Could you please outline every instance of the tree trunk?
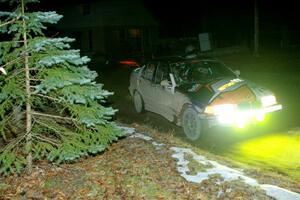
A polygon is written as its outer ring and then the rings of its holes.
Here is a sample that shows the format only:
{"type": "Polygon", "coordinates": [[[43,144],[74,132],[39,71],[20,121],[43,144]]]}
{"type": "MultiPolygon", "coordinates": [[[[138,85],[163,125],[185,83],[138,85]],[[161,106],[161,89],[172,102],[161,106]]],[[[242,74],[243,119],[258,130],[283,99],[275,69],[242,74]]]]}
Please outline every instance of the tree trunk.
{"type": "MultiPolygon", "coordinates": [[[[26,112],[25,110],[26,116],[26,135],[27,133],[26,140],[26,150],[28,151],[27,158],[27,169],[29,173],[32,171],[32,155],[31,151],[32,141],[32,136],[31,131],[32,125],[31,106],[30,99],[31,101],[30,86],[30,72],[29,68],[28,59],[27,42],[26,23],[25,19],[23,17],[23,33],[24,49],[25,53],[24,58],[25,74],[26,94],[26,112]]],[[[22,14],[24,17],[25,13],[25,9],[24,0],[22,0],[22,14]]]]}

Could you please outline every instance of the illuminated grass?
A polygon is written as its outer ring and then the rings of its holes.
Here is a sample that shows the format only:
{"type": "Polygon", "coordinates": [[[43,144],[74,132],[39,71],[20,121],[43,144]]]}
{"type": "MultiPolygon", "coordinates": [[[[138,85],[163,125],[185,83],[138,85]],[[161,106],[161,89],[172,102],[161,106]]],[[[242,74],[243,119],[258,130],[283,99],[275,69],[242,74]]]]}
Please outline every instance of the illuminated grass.
{"type": "Polygon", "coordinates": [[[286,174],[297,180],[300,180],[300,130],[297,134],[292,135],[288,133],[284,134],[278,134],[270,136],[266,136],[258,138],[253,139],[236,144],[232,151],[227,155],[235,160],[254,165],[259,166],[264,169],[275,171],[282,174],[286,174]]]}

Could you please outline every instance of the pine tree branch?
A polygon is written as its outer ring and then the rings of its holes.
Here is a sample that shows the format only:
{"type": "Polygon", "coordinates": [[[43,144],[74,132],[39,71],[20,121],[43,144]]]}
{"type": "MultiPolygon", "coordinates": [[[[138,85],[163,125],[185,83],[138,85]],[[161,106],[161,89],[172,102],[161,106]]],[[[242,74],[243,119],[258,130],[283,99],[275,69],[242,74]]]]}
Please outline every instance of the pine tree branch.
{"type": "Polygon", "coordinates": [[[45,79],[40,79],[30,78],[30,81],[43,81],[45,79]]]}
{"type": "Polygon", "coordinates": [[[59,147],[58,142],[51,138],[44,136],[38,135],[34,135],[34,137],[40,140],[51,144],[58,147],[58,145],[59,147]]]}
{"type": "Polygon", "coordinates": [[[13,74],[6,78],[5,81],[7,81],[15,77],[21,73],[25,72],[24,71],[24,69],[18,69],[20,70],[15,70],[17,71],[13,72],[13,74]]]}
{"type": "MultiPolygon", "coordinates": [[[[45,127],[55,132],[60,137],[62,137],[62,135],[73,135],[63,130],[61,130],[61,131],[54,128],[43,122],[39,120],[34,121],[38,124],[40,124],[40,125],[45,127]]],[[[75,125],[77,124],[75,123],[74,123],[75,125]]]]}
{"type": "Polygon", "coordinates": [[[36,120],[36,123],[41,125],[42,126],[43,126],[55,132],[56,133],[60,133],[60,131],[54,128],[43,122],[39,120],[36,120]]]}
{"type": "Polygon", "coordinates": [[[16,18],[9,21],[5,22],[1,24],[0,23],[0,27],[2,27],[13,23],[17,21],[21,16],[21,15],[17,16],[16,18]]]}
{"type": "Polygon", "coordinates": [[[29,71],[39,71],[44,69],[38,68],[30,68],[29,71]]]}
{"type": "MultiPolygon", "coordinates": [[[[4,152],[4,151],[12,149],[23,140],[27,138],[26,137],[29,135],[27,134],[31,134],[31,128],[29,131],[23,134],[21,134],[17,137],[11,140],[8,145],[4,146],[1,150],[0,148],[0,153],[4,152]]],[[[34,126],[35,122],[34,120],[32,123],[32,127],[34,126]]]]}
{"type": "Polygon", "coordinates": [[[54,98],[50,96],[39,94],[32,93],[32,95],[37,96],[48,99],[54,101],[61,101],[59,99],[55,98],[54,98]]]}
{"type": "Polygon", "coordinates": [[[67,120],[75,121],[75,119],[67,117],[64,117],[56,115],[47,114],[36,112],[31,112],[32,115],[43,116],[43,117],[54,118],[60,119],[67,120]]]}
{"type": "MultiPolygon", "coordinates": [[[[29,131],[23,134],[21,134],[17,137],[10,141],[8,145],[4,146],[1,150],[0,148],[0,153],[4,152],[4,151],[12,149],[28,136],[28,134],[31,134],[31,129],[29,131]]],[[[34,126],[35,122],[35,121],[32,122],[32,126],[31,128],[34,126]]]]}
{"type": "Polygon", "coordinates": [[[4,151],[12,149],[24,139],[25,139],[26,135],[27,136],[26,132],[25,134],[21,134],[16,138],[15,138],[9,142],[9,144],[5,146],[1,149],[0,148],[0,153],[4,152],[4,151]]]}
{"type": "MultiPolygon", "coordinates": [[[[10,132],[11,130],[5,126],[7,122],[11,120],[16,114],[16,109],[13,109],[12,112],[11,112],[5,116],[5,118],[0,122],[2,125],[5,131],[10,132]]],[[[1,107],[6,107],[6,104],[10,104],[11,106],[12,107],[13,107],[11,101],[11,97],[9,97],[6,99],[0,104],[1,107]]],[[[5,132],[3,134],[2,132],[2,137],[6,143],[7,141],[7,140],[5,132]]],[[[16,106],[17,107],[21,105],[19,104],[18,104],[14,106],[16,106]]],[[[22,113],[18,113],[21,114],[22,116],[22,113]]]]}
{"type": "Polygon", "coordinates": [[[5,67],[7,66],[15,63],[18,62],[24,58],[24,56],[20,56],[15,59],[8,62],[1,66],[0,67],[4,68],[5,67]]]}
{"type": "Polygon", "coordinates": [[[22,40],[16,40],[12,41],[1,41],[1,43],[24,43],[24,41],[22,40]]]}
{"type": "MultiPolygon", "coordinates": [[[[11,65],[18,62],[24,58],[26,56],[29,58],[30,57],[29,54],[32,53],[32,48],[27,47],[27,49],[23,51],[21,55],[14,59],[8,62],[1,66],[0,67],[4,67],[3,68],[9,65],[11,65]]],[[[20,41],[17,42],[24,43],[24,40],[22,40],[20,41]]],[[[34,69],[32,68],[33,69],[28,69],[30,70],[34,69]]]]}
{"type": "MultiPolygon", "coordinates": [[[[1,122],[1,123],[5,123],[4,124],[8,121],[15,115],[17,111],[16,110],[12,110],[14,111],[9,114],[5,116],[5,117],[1,122]]],[[[5,106],[3,105],[11,100],[11,98],[10,97],[4,101],[1,105],[1,106],[5,106]]],[[[17,104],[17,105],[14,106],[16,107],[21,106],[19,105],[21,104],[17,104]]],[[[22,114],[24,114],[24,112],[19,113],[22,114]]]]}
{"type": "Polygon", "coordinates": [[[17,20],[15,19],[8,21],[1,24],[0,23],[0,27],[2,27],[13,23],[17,20]]]}

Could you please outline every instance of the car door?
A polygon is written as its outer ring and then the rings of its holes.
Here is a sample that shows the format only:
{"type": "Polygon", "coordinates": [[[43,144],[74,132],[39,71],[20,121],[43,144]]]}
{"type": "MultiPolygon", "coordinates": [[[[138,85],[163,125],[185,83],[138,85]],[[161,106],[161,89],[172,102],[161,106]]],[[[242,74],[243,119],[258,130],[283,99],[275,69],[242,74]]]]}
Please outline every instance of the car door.
{"type": "Polygon", "coordinates": [[[159,62],[155,75],[154,83],[155,85],[155,90],[154,92],[157,100],[156,102],[157,106],[156,108],[158,113],[163,116],[170,121],[173,121],[174,116],[175,116],[174,108],[175,97],[174,93],[172,91],[172,84],[170,78],[170,70],[168,64],[165,62],[159,62]]]}
{"type": "Polygon", "coordinates": [[[155,71],[157,66],[157,62],[149,62],[145,67],[142,73],[140,80],[138,80],[139,82],[139,92],[141,95],[143,99],[145,107],[145,109],[150,111],[154,112],[158,109],[155,109],[156,104],[155,106],[156,101],[154,91],[154,81],[155,71]]]}

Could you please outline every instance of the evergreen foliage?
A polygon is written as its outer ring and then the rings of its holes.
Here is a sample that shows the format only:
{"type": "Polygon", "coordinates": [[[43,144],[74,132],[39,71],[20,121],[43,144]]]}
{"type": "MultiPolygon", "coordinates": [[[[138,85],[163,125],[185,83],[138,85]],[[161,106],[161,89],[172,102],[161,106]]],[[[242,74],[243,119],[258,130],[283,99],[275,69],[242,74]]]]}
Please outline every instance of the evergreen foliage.
{"type": "Polygon", "coordinates": [[[55,24],[63,17],[55,12],[27,12],[26,8],[30,7],[30,3],[36,3],[38,0],[0,0],[0,2],[9,2],[17,6],[12,12],[6,11],[0,11],[0,33],[11,39],[7,41],[0,41],[0,66],[2,73],[0,79],[0,174],[18,173],[27,166],[30,170],[33,161],[44,159],[58,163],[74,161],[80,157],[106,150],[107,146],[123,134],[120,130],[111,120],[116,110],[104,106],[105,100],[112,93],[103,89],[103,85],[95,82],[98,73],[89,70],[86,65],[91,60],[85,56],[81,56],[79,50],[70,49],[70,43],[75,40],[67,37],[59,38],[48,38],[42,32],[47,29],[45,24],[55,24]]]}

